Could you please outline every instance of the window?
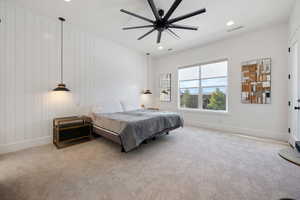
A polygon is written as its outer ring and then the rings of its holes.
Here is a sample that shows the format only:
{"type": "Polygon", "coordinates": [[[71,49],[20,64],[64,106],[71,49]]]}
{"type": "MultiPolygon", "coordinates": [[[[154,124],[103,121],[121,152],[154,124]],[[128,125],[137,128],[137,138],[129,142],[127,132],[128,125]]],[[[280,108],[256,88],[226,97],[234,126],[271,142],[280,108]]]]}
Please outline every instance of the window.
{"type": "Polygon", "coordinates": [[[182,108],[197,109],[208,110],[227,111],[227,73],[228,61],[222,61],[206,64],[201,64],[188,67],[178,69],[179,84],[180,106],[182,108]]]}

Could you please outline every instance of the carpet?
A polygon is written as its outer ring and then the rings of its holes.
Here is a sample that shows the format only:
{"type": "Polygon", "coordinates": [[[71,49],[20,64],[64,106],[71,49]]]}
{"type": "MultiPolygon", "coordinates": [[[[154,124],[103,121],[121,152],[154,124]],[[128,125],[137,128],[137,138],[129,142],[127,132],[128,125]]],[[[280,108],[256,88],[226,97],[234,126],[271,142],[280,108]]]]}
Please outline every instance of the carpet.
{"type": "Polygon", "coordinates": [[[167,136],[163,136],[156,140],[143,145],[138,149],[128,153],[121,153],[118,145],[102,138],[59,150],[50,144],[0,156],[0,200],[6,200],[136,200],[223,200],[277,200],[283,198],[300,199],[300,168],[278,156],[278,151],[288,146],[282,144],[260,141],[220,132],[190,127],[186,127],[172,132],[167,136]]]}

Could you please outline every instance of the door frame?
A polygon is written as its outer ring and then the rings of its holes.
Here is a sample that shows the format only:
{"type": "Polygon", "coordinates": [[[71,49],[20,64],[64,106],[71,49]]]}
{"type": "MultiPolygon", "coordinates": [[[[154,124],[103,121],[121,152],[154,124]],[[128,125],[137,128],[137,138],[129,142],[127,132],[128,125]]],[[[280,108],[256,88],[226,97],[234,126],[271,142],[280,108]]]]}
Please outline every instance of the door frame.
{"type": "MultiPolygon", "coordinates": [[[[295,146],[295,142],[300,140],[300,126],[298,126],[297,131],[298,132],[294,134],[292,131],[292,123],[293,119],[291,119],[292,113],[291,115],[291,111],[293,111],[295,106],[299,106],[295,104],[295,100],[293,100],[292,89],[294,87],[290,87],[293,83],[291,82],[292,78],[291,77],[288,81],[288,92],[289,90],[288,96],[288,100],[290,103],[288,110],[288,127],[291,132],[289,132],[289,137],[288,141],[294,148],[295,146]]],[[[292,51],[294,46],[297,42],[298,46],[297,51],[297,63],[298,67],[297,74],[297,83],[299,83],[300,81],[300,64],[299,66],[300,60],[300,33],[298,30],[297,33],[293,35],[293,38],[290,38],[289,43],[289,47],[291,50],[288,54],[288,74],[292,77],[293,68],[292,63],[293,65],[293,56],[292,58],[293,53],[292,51]]],[[[298,93],[298,97],[300,100],[300,88],[297,88],[298,93]]],[[[297,122],[299,122],[300,120],[300,112],[298,115],[297,122]]]]}

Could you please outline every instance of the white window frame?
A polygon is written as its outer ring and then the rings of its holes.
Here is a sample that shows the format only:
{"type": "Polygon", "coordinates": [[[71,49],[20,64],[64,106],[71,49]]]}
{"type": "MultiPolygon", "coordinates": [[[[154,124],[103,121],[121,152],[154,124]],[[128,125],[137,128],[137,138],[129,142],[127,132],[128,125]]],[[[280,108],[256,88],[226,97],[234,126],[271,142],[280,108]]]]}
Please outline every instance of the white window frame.
{"type": "Polygon", "coordinates": [[[177,106],[179,110],[188,111],[204,112],[213,113],[223,113],[227,114],[229,109],[228,107],[229,103],[228,104],[229,90],[229,75],[228,77],[229,71],[229,60],[227,59],[222,59],[218,60],[214,60],[214,61],[198,63],[182,67],[178,67],[177,72],[177,79],[178,83],[177,92],[177,97],[178,101],[177,102],[177,106]],[[199,108],[182,108],[180,104],[181,104],[180,99],[180,88],[180,81],[184,81],[185,80],[179,80],[179,70],[182,69],[196,67],[198,66],[200,68],[199,73],[199,79],[195,79],[187,80],[185,81],[197,80],[199,80],[199,94],[198,104],[199,108]],[[205,88],[213,88],[215,87],[225,87],[226,89],[226,110],[215,110],[203,109],[203,94],[202,89],[205,88]],[[227,62],[227,76],[218,76],[211,78],[205,78],[201,79],[201,66],[210,64],[219,63],[221,62],[227,62]],[[210,86],[202,87],[202,80],[213,79],[215,78],[227,78],[226,85],[210,86]]]}

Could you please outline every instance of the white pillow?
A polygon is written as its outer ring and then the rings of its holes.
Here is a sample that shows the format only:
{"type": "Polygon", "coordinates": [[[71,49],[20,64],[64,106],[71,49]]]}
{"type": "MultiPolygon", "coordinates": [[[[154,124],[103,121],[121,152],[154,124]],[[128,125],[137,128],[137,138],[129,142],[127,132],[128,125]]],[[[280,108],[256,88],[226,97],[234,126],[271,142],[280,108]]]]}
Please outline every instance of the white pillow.
{"type": "Polygon", "coordinates": [[[123,111],[130,111],[140,109],[142,108],[136,103],[130,103],[125,101],[121,101],[121,104],[123,111]]]}
{"type": "Polygon", "coordinates": [[[123,110],[119,101],[111,100],[107,102],[101,102],[97,104],[97,105],[92,108],[92,112],[95,113],[111,113],[122,112],[123,110]]]}

